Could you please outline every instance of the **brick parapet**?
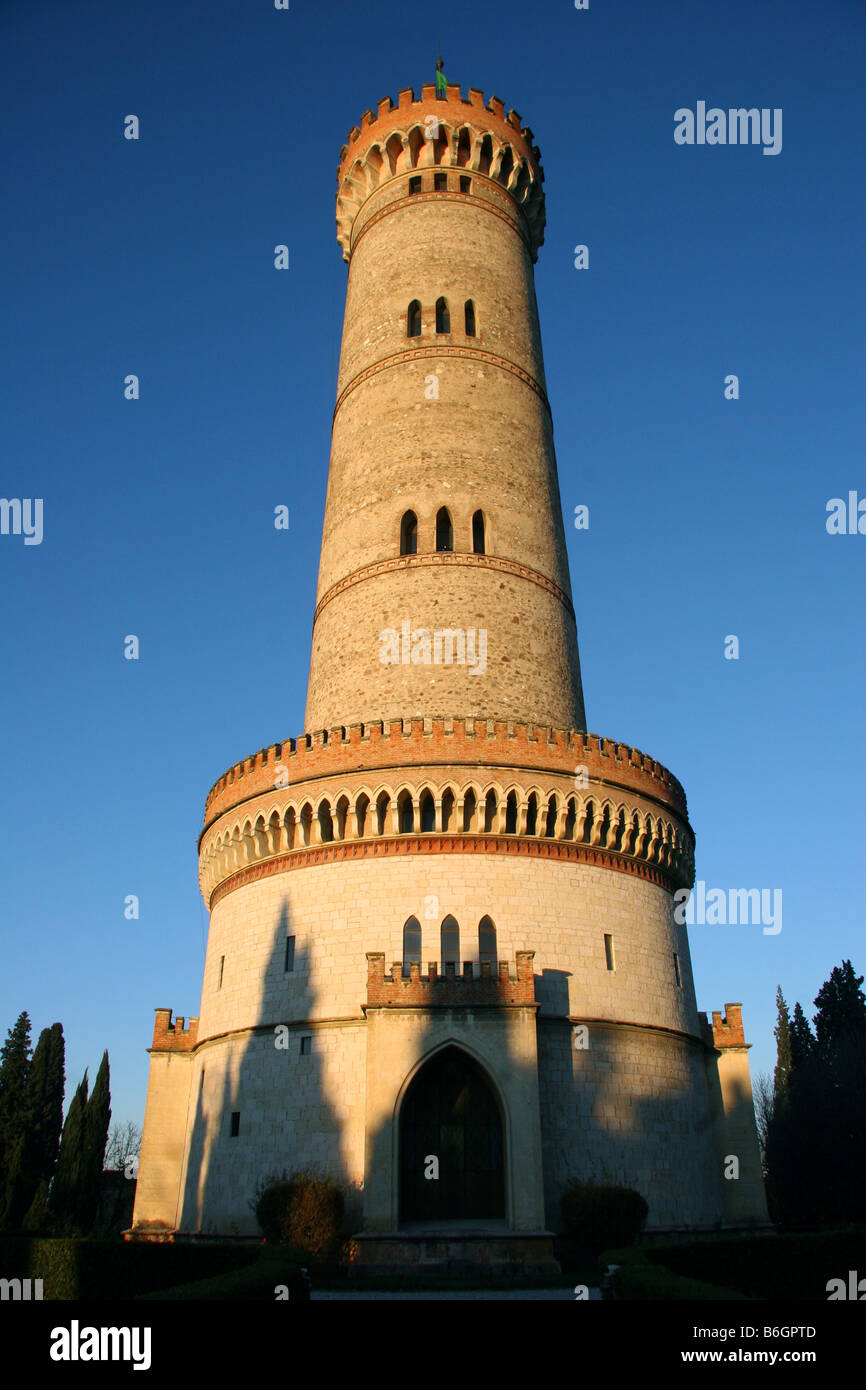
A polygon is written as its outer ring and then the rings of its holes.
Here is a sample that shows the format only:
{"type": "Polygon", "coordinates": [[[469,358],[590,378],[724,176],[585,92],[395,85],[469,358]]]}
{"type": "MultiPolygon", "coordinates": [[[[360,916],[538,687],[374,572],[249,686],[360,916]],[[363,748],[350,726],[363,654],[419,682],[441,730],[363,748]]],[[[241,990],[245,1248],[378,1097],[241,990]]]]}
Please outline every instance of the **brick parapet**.
{"type": "Polygon", "coordinates": [[[377,208],[383,188],[387,198],[396,184],[399,197],[408,176],[431,169],[449,170],[475,177],[474,191],[483,189],[483,200],[488,204],[495,184],[507,194],[525,233],[533,261],[543,240],[545,217],[541,157],[531,131],[513,109],[506,114],[503,101],[493,95],[485,106],[483,92],[471,87],[464,98],[458,84],[448,84],[444,97],[437,97],[435,84],[424,84],[417,99],[412,88],[401,89],[397,104],[389,96],[379,101],[376,112],[367,109],[342,146],[337,174],[337,234],[346,260],[350,259],[357,216],[363,207],[368,217],[370,200],[377,208]],[[435,117],[437,134],[431,138],[431,118],[435,117]],[[485,155],[481,147],[484,140],[491,142],[485,155]]]}
{"type": "Polygon", "coordinates": [[[725,1003],[724,1016],[721,1011],[712,1011],[712,1024],[704,1012],[699,1015],[703,1037],[708,1046],[721,1050],[728,1049],[747,1049],[751,1047],[745,1039],[742,1017],[742,1005],[738,1003],[725,1003]]]}
{"type": "Polygon", "coordinates": [[[438,974],[438,962],[429,962],[427,976],[420,975],[420,965],[412,963],[408,979],[402,976],[402,962],[393,962],[390,977],[386,977],[384,953],[368,952],[367,1008],[514,1006],[536,1007],[533,967],[534,951],[517,951],[516,956],[516,976],[511,976],[507,960],[499,962],[498,973],[494,975],[488,963],[482,963],[480,976],[475,974],[471,962],[463,962],[463,974],[457,975],[454,963],[446,964],[445,975],[438,974]]]}
{"type": "Polygon", "coordinates": [[[172,1009],[158,1008],[155,1011],[155,1019],[153,1039],[151,1051],[164,1052],[188,1052],[194,1050],[197,1043],[199,1021],[198,1017],[190,1017],[188,1021],[179,1015],[172,1024],[172,1009]]]}
{"type": "Polygon", "coordinates": [[[277,767],[286,767],[290,785],[325,776],[440,763],[514,767],[523,765],[534,770],[574,774],[577,766],[586,766],[588,779],[609,782],[663,802],[682,817],[687,815],[686,796],[680,783],[661,763],[629,745],[578,730],[566,731],[518,723],[451,718],[441,716],[369,723],[323,730],[269,746],[230,767],[214,785],[206,798],[204,833],[219,816],[257,794],[272,791],[277,785],[277,767]]]}

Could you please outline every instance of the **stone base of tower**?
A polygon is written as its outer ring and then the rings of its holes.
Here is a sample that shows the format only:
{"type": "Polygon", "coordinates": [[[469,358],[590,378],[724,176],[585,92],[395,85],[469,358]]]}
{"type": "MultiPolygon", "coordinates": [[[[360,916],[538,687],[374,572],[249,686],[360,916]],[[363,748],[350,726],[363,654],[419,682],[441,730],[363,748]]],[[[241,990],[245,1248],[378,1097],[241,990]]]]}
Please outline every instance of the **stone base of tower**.
{"type": "Polygon", "coordinates": [[[562,1271],[554,1255],[553,1234],[547,1231],[525,1232],[479,1230],[477,1223],[465,1223],[472,1228],[460,1232],[458,1223],[450,1223],[447,1231],[436,1232],[433,1228],[422,1230],[389,1234],[360,1233],[353,1237],[358,1252],[351,1271],[353,1275],[471,1276],[478,1274],[501,1276],[557,1277],[562,1271]]]}

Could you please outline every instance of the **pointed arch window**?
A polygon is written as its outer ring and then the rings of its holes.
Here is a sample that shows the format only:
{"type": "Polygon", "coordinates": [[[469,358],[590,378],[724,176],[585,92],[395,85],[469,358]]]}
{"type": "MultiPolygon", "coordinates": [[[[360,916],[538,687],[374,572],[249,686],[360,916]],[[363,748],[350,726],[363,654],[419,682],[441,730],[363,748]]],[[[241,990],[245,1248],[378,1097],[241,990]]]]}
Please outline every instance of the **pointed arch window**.
{"type": "Polygon", "coordinates": [[[479,923],[478,931],[479,945],[479,959],[482,964],[489,963],[491,970],[495,969],[497,958],[497,943],[495,926],[490,916],[484,915],[479,923]]]}
{"type": "Polygon", "coordinates": [[[420,968],[421,958],[421,929],[419,921],[415,916],[411,916],[404,925],[403,932],[403,959],[402,972],[403,978],[409,978],[411,964],[418,964],[420,968]]]}
{"type": "Polygon", "coordinates": [[[465,314],[465,332],[466,336],[476,336],[476,320],[474,302],[470,299],[465,302],[464,310],[465,314]]]}
{"type": "Polygon", "coordinates": [[[453,552],[453,527],[449,511],[446,507],[441,507],[437,514],[436,521],[436,552],[453,552]]]}
{"type": "Polygon", "coordinates": [[[459,937],[459,925],[453,916],[449,915],[444,918],[441,927],[441,961],[443,973],[447,964],[455,963],[455,970],[459,969],[460,948],[459,937]]]}
{"type": "Polygon", "coordinates": [[[412,337],[421,335],[421,303],[416,299],[409,304],[407,312],[407,336],[412,337]]]}
{"type": "Polygon", "coordinates": [[[436,300],[436,333],[450,333],[450,314],[447,301],[443,296],[436,300]]]}
{"type": "Polygon", "coordinates": [[[473,514],[472,525],[473,553],[482,555],[486,553],[485,544],[485,521],[483,512],[478,510],[473,514]]]}
{"type": "Polygon", "coordinates": [[[414,809],[412,797],[408,792],[404,792],[400,797],[398,805],[399,813],[399,817],[400,833],[406,834],[410,834],[414,832],[414,809]]]}
{"type": "Polygon", "coordinates": [[[417,553],[418,535],[418,524],[416,514],[411,510],[404,513],[401,523],[400,540],[400,555],[412,555],[417,553]]]}

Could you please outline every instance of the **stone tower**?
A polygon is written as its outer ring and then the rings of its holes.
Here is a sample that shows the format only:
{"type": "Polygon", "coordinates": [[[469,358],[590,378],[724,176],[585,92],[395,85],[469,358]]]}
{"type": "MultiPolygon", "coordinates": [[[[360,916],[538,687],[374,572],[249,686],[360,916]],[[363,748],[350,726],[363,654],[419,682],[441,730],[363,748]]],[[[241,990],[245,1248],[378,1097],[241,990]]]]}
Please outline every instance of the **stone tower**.
{"type": "Polygon", "coordinates": [[[685,927],[674,920],[673,892],[693,882],[694,840],[680,783],[652,757],[587,732],[533,274],[545,222],[540,157],[530,130],[496,98],[431,86],[383,101],[351,131],[338,168],[337,233],[349,270],[304,736],[271,746],[229,769],[209,792],[200,842],[200,885],[211,914],[200,1018],[172,1024],[170,1009],[157,1012],[133,1233],[256,1232],[248,1201],[257,1179],[275,1171],[326,1166],[347,1188],[362,1260],[377,1265],[414,1258],[547,1262],[563,1184],[572,1176],[629,1184],[648,1199],[650,1227],[711,1228],[766,1220],[739,1005],[707,1021],[697,1010],[685,927]],[[740,1180],[724,1181],[723,1158],[738,1157],[740,1180]]]}

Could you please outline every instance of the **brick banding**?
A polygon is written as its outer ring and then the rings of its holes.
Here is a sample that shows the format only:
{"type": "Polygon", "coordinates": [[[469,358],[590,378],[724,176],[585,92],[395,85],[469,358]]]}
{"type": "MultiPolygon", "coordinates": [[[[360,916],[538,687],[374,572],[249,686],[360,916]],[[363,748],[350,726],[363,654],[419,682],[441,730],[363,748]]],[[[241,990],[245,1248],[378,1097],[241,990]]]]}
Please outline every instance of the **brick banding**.
{"type": "Polygon", "coordinates": [[[313,621],[314,626],[323,608],[333,599],[355,585],[365,580],[405,569],[448,566],[454,565],[492,570],[516,576],[535,584],[556,598],[566,609],[571,617],[575,617],[573,605],[567,593],[546,576],[529,567],[500,557],[459,552],[432,552],[427,554],[394,557],[362,567],[346,576],[328,589],[319,601],[315,610],[313,621]]]}
{"type": "Polygon", "coordinates": [[[459,853],[517,855],[580,863],[630,874],[661,887],[672,893],[680,881],[680,876],[671,874],[662,867],[618,852],[580,843],[511,835],[430,833],[426,834],[408,834],[364,840],[334,841],[314,846],[306,846],[267,858],[242,868],[221,881],[213,891],[208,902],[209,910],[230,893],[249,884],[275,874],[344,860],[376,858],[415,854],[420,855],[459,853]]]}
{"type": "Polygon", "coordinates": [[[343,389],[337,399],[333,414],[334,420],[347,396],[363,383],[385,370],[427,357],[447,357],[475,360],[508,372],[530,388],[540,399],[550,415],[551,410],[545,389],[538,381],[521,367],[500,355],[481,349],[452,344],[432,344],[404,350],[377,361],[357,374],[343,389]]]}
{"type": "MultiPolygon", "coordinates": [[[[515,217],[488,201],[466,194],[452,193],[445,191],[417,193],[396,199],[369,216],[353,236],[349,247],[352,255],[366,232],[392,212],[429,201],[443,202],[449,201],[466,206],[470,201],[473,209],[482,209],[510,226],[520,238],[531,255],[533,251],[532,241],[515,217]]],[[[502,185],[475,171],[471,171],[472,180],[483,180],[493,188],[502,191],[502,185]]],[[[466,172],[458,166],[445,165],[436,167],[438,171],[466,172]]],[[[401,175],[388,182],[398,181],[401,175]]],[[[379,187],[387,187],[387,183],[379,187]]]]}

